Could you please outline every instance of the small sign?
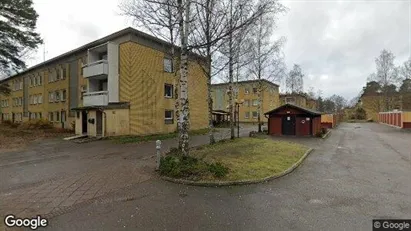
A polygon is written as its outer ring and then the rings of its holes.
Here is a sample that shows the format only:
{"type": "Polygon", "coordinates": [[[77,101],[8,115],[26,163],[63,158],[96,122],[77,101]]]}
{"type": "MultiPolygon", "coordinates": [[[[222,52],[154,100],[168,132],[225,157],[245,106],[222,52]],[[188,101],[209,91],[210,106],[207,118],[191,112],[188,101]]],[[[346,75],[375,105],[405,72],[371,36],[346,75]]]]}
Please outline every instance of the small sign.
{"type": "Polygon", "coordinates": [[[304,124],[305,122],[305,120],[302,120],[301,123],[304,124]]]}
{"type": "Polygon", "coordinates": [[[305,119],[308,121],[311,119],[308,117],[305,119]]]}
{"type": "Polygon", "coordinates": [[[290,117],[287,117],[288,122],[290,119],[290,117]]]}

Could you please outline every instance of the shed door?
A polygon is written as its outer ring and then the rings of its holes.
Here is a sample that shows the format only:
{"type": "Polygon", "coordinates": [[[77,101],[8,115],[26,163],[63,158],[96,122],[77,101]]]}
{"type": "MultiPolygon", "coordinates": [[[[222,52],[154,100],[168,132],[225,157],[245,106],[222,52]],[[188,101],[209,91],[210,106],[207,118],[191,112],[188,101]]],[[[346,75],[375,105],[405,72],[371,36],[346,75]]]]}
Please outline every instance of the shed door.
{"type": "Polygon", "coordinates": [[[296,131],[295,127],[296,123],[295,124],[296,120],[295,116],[292,115],[282,116],[282,134],[285,135],[295,135],[295,131],[296,131]]]}

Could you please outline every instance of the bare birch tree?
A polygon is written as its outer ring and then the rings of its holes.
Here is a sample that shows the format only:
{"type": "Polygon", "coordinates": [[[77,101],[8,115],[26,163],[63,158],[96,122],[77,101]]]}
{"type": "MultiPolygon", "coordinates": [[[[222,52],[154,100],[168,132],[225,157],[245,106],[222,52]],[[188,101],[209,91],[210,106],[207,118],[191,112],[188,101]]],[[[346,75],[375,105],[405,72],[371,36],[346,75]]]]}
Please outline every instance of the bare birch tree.
{"type": "Polygon", "coordinates": [[[408,59],[408,60],[404,62],[405,63],[401,66],[400,71],[400,75],[403,80],[406,79],[411,79],[411,58],[408,59]]]}
{"type": "Polygon", "coordinates": [[[301,65],[295,64],[294,65],[292,71],[291,69],[286,79],[286,84],[287,92],[292,94],[295,93],[302,93],[303,91],[303,79],[304,75],[300,66],[301,65]]]}
{"type": "Polygon", "coordinates": [[[258,131],[262,133],[261,121],[263,98],[263,93],[267,85],[265,85],[263,80],[267,80],[271,82],[279,82],[284,75],[285,67],[281,50],[286,38],[283,37],[273,42],[272,39],[273,32],[275,28],[275,24],[278,14],[286,10],[284,6],[277,2],[273,2],[274,4],[270,10],[258,18],[253,25],[250,35],[251,49],[251,53],[250,55],[251,61],[248,69],[250,73],[250,77],[257,80],[257,94],[258,100],[257,109],[258,131]]]}
{"type": "Polygon", "coordinates": [[[250,58],[243,59],[242,57],[248,56],[250,51],[249,43],[244,41],[253,26],[255,26],[255,22],[263,15],[274,10],[278,1],[276,0],[264,0],[256,1],[234,0],[227,0],[226,7],[229,11],[227,13],[228,19],[225,27],[228,35],[223,41],[223,44],[220,48],[220,53],[224,56],[227,61],[224,65],[227,69],[228,88],[227,93],[229,99],[228,104],[230,123],[231,140],[235,137],[234,130],[234,107],[235,99],[234,74],[239,79],[241,67],[246,65],[250,62],[250,58]]]}
{"type": "Polygon", "coordinates": [[[381,87],[384,98],[383,103],[384,101],[384,110],[386,111],[390,109],[390,100],[391,94],[390,85],[394,84],[394,85],[398,84],[399,79],[399,68],[394,65],[394,61],[395,57],[391,52],[384,49],[380,54],[375,60],[376,66],[376,73],[369,76],[371,78],[379,83],[381,87]]]}

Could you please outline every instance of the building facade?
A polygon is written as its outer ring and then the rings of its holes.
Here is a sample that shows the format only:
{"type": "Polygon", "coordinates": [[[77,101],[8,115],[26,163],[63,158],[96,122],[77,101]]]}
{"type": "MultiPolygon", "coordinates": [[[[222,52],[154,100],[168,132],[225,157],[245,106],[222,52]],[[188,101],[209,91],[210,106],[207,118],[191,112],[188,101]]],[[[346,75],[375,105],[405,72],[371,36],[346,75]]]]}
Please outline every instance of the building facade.
{"type": "Polygon", "coordinates": [[[303,93],[287,93],[285,94],[280,94],[280,99],[281,105],[287,104],[287,103],[296,105],[302,107],[314,110],[317,110],[317,105],[318,107],[317,100],[310,98],[307,94],[303,93]]]}
{"type": "MultiPolygon", "coordinates": [[[[0,82],[9,84],[12,91],[9,96],[0,95],[1,119],[17,122],[40,118],[48,119],[57,127],[74,129],[77,134],[87,134],[91,136],[142,135],[174,132],[177,128],[174,106],[176,100],[174,96],[176,87],[178,83],[174,70],[173,60],[169,54],[170,44],[132,28],[127,28],[40,64],[14,76],[10,77],[0,82]]],[[[203,113],[207,108],[207,91],[206,78],[200,66],[196,60],[192,59],[189,64],[189,74],[188,81],[190,106],[190,129],[198,129],[208,127],[207,115],[203,113]]],[[[202,59],[196,55],[195,59],[202,59]]]]}
{"type": "MultiPolygon", "coordinates": [[[[239,116],[239,121],[242,123],[246,123],[250,122],[253,123],[258,122],[258,106],[259,102],[258,97],[259,82],[256,80],[252,80],[248,81],[241,81],[234,84],[234,99],[237,99],[237,102],[243,102],[239,107],[239,113],[235,114],[239,116]]],[[[279,87],[278,85],[263,79],[261,87],[262,100],[261,105],[261,118],[260,116],[262,122],[267,122],[267,118],[264,117],[263,113],[279,106],[279,87]]],[[[225,83],[219,84],[212,84],[212,90],[213,110],[219,110],[228,111],[229,99],[227,92],[229,84],[225,83]]]]}

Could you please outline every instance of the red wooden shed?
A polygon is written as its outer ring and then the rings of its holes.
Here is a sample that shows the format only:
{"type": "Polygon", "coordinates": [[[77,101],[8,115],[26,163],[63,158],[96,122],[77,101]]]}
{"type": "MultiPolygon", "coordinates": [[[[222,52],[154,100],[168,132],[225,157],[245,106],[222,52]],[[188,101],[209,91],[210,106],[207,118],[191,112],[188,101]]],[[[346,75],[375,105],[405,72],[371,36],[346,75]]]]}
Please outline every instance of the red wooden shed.
{"type": "Polygon", "coordinates": [[[305,108],[292,104],[286,104],[267,112],[264,114],[268,120],[268,134],[273,135],[286,135],[307,136],[311,136],[315,135],[321,131],[321,113],[310,109],[305,108]]]}

